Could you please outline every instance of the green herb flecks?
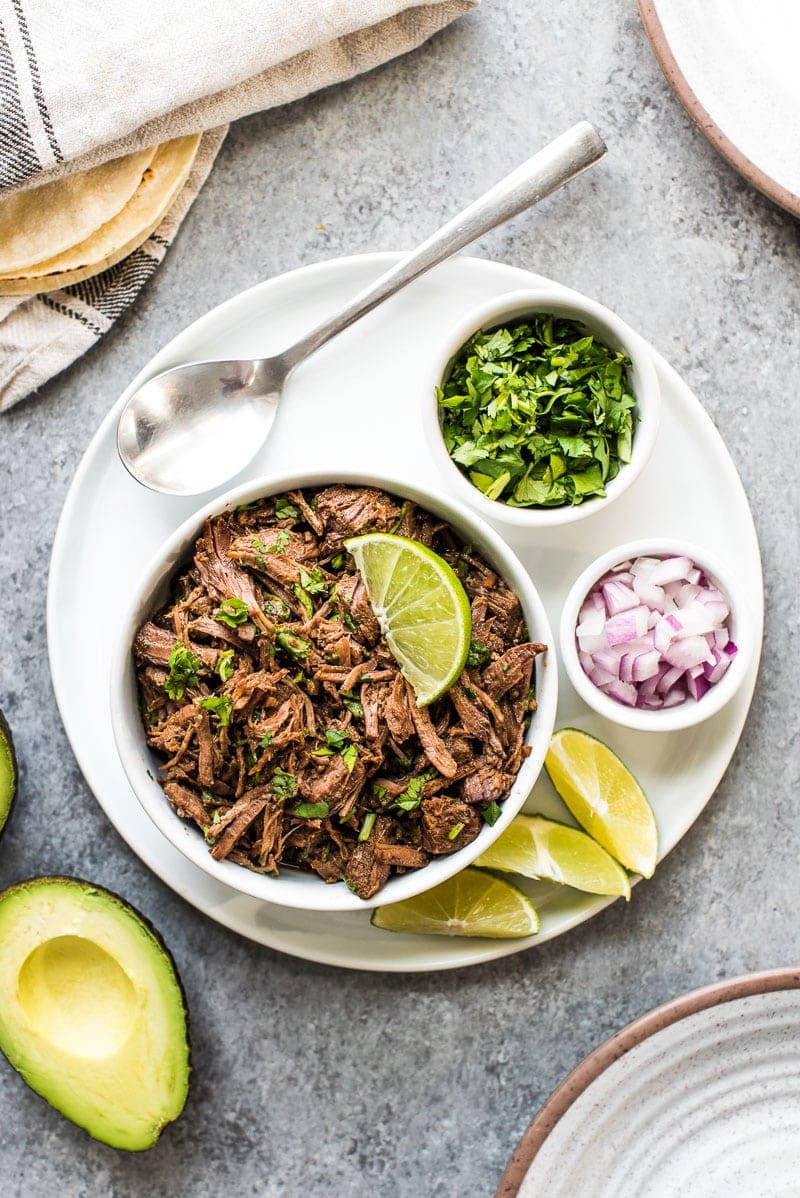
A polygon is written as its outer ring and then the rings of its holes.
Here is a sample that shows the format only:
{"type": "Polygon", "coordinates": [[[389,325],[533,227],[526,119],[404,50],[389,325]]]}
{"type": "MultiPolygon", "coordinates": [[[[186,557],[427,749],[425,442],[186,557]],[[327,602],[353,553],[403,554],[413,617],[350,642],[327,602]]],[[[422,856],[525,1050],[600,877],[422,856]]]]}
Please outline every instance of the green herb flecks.
{"type": "Polygon", "coordinates": [[[299,659],[303,659],[307,657],[311,650],[311,646],[309,642],[296,634],[286,631],[279,631],[276,636],[276,643],[295,657],[299,659]]]}
{"type": "Polygon", "coordinates": [[[370,836],[378,815],[374,812],[368,812],[365,816],[358,837],[358,842],[364,842],[368,840],[370,836]]]}
{"type": "Polygon", "coordinates": [[[430,769],[411,779],[406,789],[394,800],[393,807],[402,811],[411,811],[418,808],[422,800],[422,793],[427,782],[438,776],[436,770],[430,769]]]}
{"type": "Polygon", "coordinates": [[[464,829],[465,825],[463,822],[458,822],[451,827],[448,833],[448,838],[450,841],[454,841],[464,829]]]}
{"type": "Polygon", "coordinates": [[[199,672],[203,670],[203,663],[185,646],[180,641],[176,641],[168,659],[168,675],[164,684],[164,688],[169,698],[176,701],[182,699],[187,687],[197,687],[199,683],[199,672]]]}
{"type": "Polygon", "coordinates": [[[296,507],[282,496],[279,496],[275,501],[275,515],[278,520],[291,519],[298,519],[298,512],[296,507]]]}
{"type": "Polygon", "coordinates": [[[238,597],[228,597],[215,612],[215,620],[231,628],[236,628],[244,624],[249,619],[249,611],[246,603],[238,597]]]}
{"type": "Polygon", "coordinates": [[[198,705],[214,714],[219,720],[220,726],[224,727],[229,725],[231,720],[233,709],[233,700],[227,696],[214,696],[212,695],[200,700],[198,705]]]}
{"type": "Polygon", "coordinates": [[[308,819],[321,819],[327,817],[329,813],[329,805],[324,801],[320,801],[315,803],[303,803],[298,805],[294,810],[293,814],[297,817],[308,819]]]}
{"type": "Polygon", "coordinates": [[[234,663],[233,665],[234,652],[233,648],[219,652],[215,667],[217,673],[220,679],[223,683],[228,681],[232,676],[234,672],[234,663]]]}
{"type": "Polygon", "coordinates": [[[340,755],[349,773],[352,773],[358,758],[358,749],[355,744],[351,743],[341,750],[340,755]]]}
{"type": "Polygon", "coordinates": [[[486,496],[519,507],[576,505],[591,497],[605,495],[605,486],[630,459],[636,417],[635,400],[626,378],[627,357],[603,344],[576,322],[543,314],[512,326],[475,334],[460,351],[443,389],[437,389],[444,439],[450,457],[486,496]]]}
{"type": "Polygon", "coordinates": [[[286,529],[280,529],[277,534],[274,542],[267,551],[268,553],[283,554],[290,543],[291,539],[291,533],[286,529]]]}
{"type": "Polygon", "coordinates": [[[488,825],[493,826],[501,816],[502,810],[497,802],[492,801],[484,807],[482,811],[483,819],[488,825]]]}
{"type": "Polygon", "coordinates": [[[296,793],[297,787],[297,780],[294,775],[278,767],[273,773],[270,782],[270,787],[274,795],[279,798],[290,798],[296,793]]]}
{"type": "Polygon", "coordinates": [[[480,667],[487,663],[491,657],[491,650],[482,641],[471,639],[466,662],[467,667],[480,667]]]}

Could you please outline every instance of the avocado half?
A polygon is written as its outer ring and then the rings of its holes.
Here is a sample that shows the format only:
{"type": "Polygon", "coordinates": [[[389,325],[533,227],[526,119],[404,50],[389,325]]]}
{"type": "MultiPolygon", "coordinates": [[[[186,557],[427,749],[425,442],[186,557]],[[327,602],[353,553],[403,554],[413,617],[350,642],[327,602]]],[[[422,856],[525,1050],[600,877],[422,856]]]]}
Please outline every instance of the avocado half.
{"type": "Polygon", "coordinates": [[[185,1001],[174,963],[163,942],[146,921],[118,896],[82,880],[62,877],[40,877],[15,885],[0,893],[0,1049],[24,1080],[62,1114],[108,1145],[137,1152],[155,1144],[163,1128],[181,1114],[188,1093],[190,1064],[185,1001]]]}
{"type": "Polygon", "coordinates": [[[0,711],[0,835],[7,822],[16,796],[17,786],[17,769],[16,760],[11,732],[5,717],[0,711]]]}

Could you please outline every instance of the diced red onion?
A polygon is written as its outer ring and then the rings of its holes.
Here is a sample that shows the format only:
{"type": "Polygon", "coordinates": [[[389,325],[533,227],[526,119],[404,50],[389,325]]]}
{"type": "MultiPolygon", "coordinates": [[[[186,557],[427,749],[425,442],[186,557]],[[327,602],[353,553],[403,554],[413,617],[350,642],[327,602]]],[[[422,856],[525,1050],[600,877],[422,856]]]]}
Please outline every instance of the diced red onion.
{"type": "Polygon", "coordinates": [[[730,610],[727,598],[709,581],[702,570],[686,556],[643,557],[620,563],[604,575],[589,592],[581,608],[576,633],[580,665],[593,684],[621,704],[651,710],[675,706],[690,699],[698,702],[724,675],[737,652],[728,625],[730,610]]]}

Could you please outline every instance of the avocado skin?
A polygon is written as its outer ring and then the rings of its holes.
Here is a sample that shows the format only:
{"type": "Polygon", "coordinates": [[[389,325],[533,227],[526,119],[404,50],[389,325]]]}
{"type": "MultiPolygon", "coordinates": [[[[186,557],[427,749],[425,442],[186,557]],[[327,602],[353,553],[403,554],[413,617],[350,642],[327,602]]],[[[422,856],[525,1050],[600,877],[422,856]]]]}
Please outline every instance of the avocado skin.
{"type": "MultiPolygon", "coordinates": [[[[10,758],[12,775],[12,788],[4,808],[0,808],[0,838],[3,833],[13,810],[18,788],[18,768],[14,744],[11,729],[1,709],[0,711],[0,737],[7,747],[10,758]]],[[[0,744],[0,754],[4,747],[0,744]]]]}
{"type": "MultiPolygon", "coordinates": [[[[148,918],[126,899],[105,887],[71,875],[44,875],[35,876],[13,884],[0,892],[0,903],[9,896],[45,885],[61,885],[78,888],[102,896],[116,906],[133,915],[153,938],[157,946],[170,965],[180,997],[185,1030],[187,1081],[186,1099],[180,1111],[170,1120],[161,1126],[152,1142],[140,1148],[127,1148],[109,1144],[100,1137],[94,1135],[90,1127],[76,1123],[37,1089],[33,1091],[62,1117],[79,1126],[93,1139],[122,1152],[143,1152],[157,1144],[165,1128],[178,1119],[183,1112],[191,1090],[191,1077],[193,1069],[189,1011],[186,991],[174,958],[159,931],[148,918]]],[[[0,1055],[16,1075],[27,1081],[0,1046],[0,1055]]],[[[0,720],[5,721],[0,712],[0,720]]]]}

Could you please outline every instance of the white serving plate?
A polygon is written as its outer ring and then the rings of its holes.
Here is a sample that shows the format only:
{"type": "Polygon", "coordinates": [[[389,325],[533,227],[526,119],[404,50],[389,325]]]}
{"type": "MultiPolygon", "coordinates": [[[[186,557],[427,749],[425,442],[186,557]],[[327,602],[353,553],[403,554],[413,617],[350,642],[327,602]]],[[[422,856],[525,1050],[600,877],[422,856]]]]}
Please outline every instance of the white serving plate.
{"type": "MultiPolygon", "coordinates": [[[[400,935],[371,928],[368,912],[325,914],[292,910],[236,893],[189,862],[158,831],[137,802],[118,760],[110,723],[108,679],[113,642],[132,587],[158,546],[204,500],[168,497],[144,490],[128,476],[115,454],[115,425],[127,391],[103,422],[86,453],[70,489],[55,538],[48,592],[48,641],[54,689],[67,733],[83,773],[106,814],[136,854],[178,893],[204,913],[255,941],[303,958],[346,967],[390,971],[419,971],[460,967],[511,954],[558,936],[602,909],[609,902],[545,883],[525,883],[543,917],[538,937],[509,941],[400,935]]],[[[557,725],[576,724],[608,741],[636,774],[656,808],[662,858],[687,831],[714,792],[736,747],[750,705],[760,653],[763,607],[760,557],[750,510],[736,470],[714,426],[688,388],[662,359],[656,358],[663,397],[661,428],[652,460],[640,480],[603,513],[570,526],[534,532],[498,527],[532,574],[554,628],[570,583],[601,550],[633,538],[651,535],[682,537],[709,547],[739,575],[752,610],[758,640],[746,682],[728,707],[698,728],[668,734],[648,734],[620,729],[590,712],[561,675],[557,725]]],[[[419,485],[442,486],[419,423],[430,365],[451,325],[476,304],[505,291],[554,284],[521,269],[478,259],[458,258],[428,275],[365,318],[299,368],[289,384],[270,440],[239,479],[287,470],[384,471],[419,485]]],[[[374,254],[323,262],[273,279],[233,298],[185,330],[151,361],[137,381],[183,361],[207,357],[251,357],[276,352],[333,311],[395,261],[398,255],[374,254]]],[[[525,809],[565,816],[545,777],[541,776],[525,809]]]]}
{"type": "Polygon", "coordinates": [[[800,71],[797,52],[800,45],[800,3],[792,0],[639,0],[639,8],[650,40],[667,79],[698,127],[742,175],[780,205],[800,217],[800,139],[796,134],[800,109],[800,71]]]}
{"type": "Polygon", "coordinates": [[[522,1139],[498,1191],[498,1198],[618,1198],[674,1198],[677,1194],[698,1198],[791,1198],[798,1193],[800,1154],[800,972],[786,968],[717,983],[675,999],[635,1021],[593,1052],[555,1091],[522,1139]]]}

